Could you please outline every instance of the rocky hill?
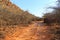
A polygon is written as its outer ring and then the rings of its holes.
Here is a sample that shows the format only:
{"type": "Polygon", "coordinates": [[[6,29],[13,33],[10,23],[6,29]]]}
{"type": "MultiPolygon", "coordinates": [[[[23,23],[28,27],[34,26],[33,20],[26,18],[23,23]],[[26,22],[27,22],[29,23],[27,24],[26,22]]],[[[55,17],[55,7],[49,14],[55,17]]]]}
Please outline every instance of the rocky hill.
{"type": "Polygon", "coordinates": [[[5,9],[13,13],[22,13],[24,11],[18,7],[14,4],[12,3],[8,0],[9,1],[5,0],[1,0],[0,3],[0,7],[1,9],[5,9]]]}
{"type": "Polygon", "coordinates": [[[28,24],[33,20],[37,18],[37,17],[31,14],[27,11],[24,11],[20,8],[14,4],[12,3],[8,0],[0,0],[0,25],[4,25],[2,26],[7,25],[13,25],[22,24],[26,25],[24,24],[28,24]]]}

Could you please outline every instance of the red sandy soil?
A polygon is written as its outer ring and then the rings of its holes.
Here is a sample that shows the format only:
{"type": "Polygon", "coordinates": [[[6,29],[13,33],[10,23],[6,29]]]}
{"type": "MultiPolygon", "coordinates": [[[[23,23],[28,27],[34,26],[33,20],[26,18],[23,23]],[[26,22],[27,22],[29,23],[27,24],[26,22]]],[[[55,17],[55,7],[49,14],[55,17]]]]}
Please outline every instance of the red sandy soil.
{"type": "Polygon", "coordinates": [[[5,35],[5,39],[3,40],[50,40],[50,38],[52,38],[51,34],[50,34],[47,32],[48,26],[45,26],[43,23],[39,22],[34,22],[34,23],[30,25],[27,27],[14,26],[14,28],[9,27],[11,28],[6,27],[5,33],[6,31],[5,35]]]}

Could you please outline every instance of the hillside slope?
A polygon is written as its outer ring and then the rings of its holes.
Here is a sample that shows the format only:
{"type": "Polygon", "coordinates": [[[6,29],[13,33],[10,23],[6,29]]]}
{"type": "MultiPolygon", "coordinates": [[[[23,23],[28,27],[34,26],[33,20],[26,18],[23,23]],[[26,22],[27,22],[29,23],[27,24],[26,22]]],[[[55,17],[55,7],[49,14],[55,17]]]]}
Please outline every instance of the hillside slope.
{"type": "Polygon", "coordinates": [[[5,9],[13,13],[22,13],[24,11],[18,7],[14,4],[9,1],[5,0],[2,0],[0,3],[0,9],[5,9]]]}
{"type": "Polygon", "coordinates": [[[0,3],[0,25],[15,25],[20,24],[18,25],[22,24],[26,25],[24,24],[29,24],[32,20],[37,18],[37,17],[31,14],[27,11],[23,11],[22,9],[18,7],[14,4],[12,3],[8,0],[9,1],[5,0],[1,0],[0,3]]]}

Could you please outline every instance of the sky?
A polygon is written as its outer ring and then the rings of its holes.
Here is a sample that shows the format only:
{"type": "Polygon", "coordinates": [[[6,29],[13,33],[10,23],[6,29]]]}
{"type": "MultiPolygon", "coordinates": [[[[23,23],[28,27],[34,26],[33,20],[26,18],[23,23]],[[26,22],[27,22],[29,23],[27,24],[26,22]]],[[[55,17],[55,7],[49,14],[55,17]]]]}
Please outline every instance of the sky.
{"type": "Polygon", "coordinates": [[[49,12],[51,12],[51,10],[46,8],[53,6],[56,6],[56,0],[11,0],[12,3],[17,5],[19,7],[25,11],[28,11],[32,14],[39,17],[42,17],[44,13],[49,12]]]}

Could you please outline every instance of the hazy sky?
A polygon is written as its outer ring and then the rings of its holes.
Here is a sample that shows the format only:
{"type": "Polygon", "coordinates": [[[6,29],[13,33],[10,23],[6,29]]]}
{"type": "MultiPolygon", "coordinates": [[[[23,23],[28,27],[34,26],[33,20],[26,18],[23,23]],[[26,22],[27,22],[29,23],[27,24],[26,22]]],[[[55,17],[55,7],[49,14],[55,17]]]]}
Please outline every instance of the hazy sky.
{"type": "Polygon", "coordinates": [[[11,0],[11,1],[22,9],[25,10],[27,10],[31,13],[37,16],[41,17],[42,16],[44,12],[50,11],[52,10],[47,10],[46,8],[51,6],[55,6],[56,2],[56,0],[11,0]]]}

